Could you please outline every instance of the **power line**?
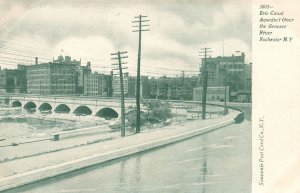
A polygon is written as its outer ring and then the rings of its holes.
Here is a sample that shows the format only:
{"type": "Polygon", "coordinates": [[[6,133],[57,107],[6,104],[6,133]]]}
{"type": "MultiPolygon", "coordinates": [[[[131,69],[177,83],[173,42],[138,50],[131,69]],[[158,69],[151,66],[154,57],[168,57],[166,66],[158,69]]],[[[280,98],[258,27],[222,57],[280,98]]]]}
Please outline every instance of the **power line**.
{"type": "MultiPolygon", "coordinates": [[[[47,52],[50,50],[43,49],[39,47],[33,47],[25,45],[13,43],[11,42],[0,40],[1,43],[7,45],[8,44],[9,46],[9,44],[14,46],[17,47],[21,47],[37,50],[39,50],[47,52]]],[[[36,43],[35,41],[34,43],[36,43]]],[[[0,47],[2,47],[1,45],[0,47]]]]}
{"type": "MultiPolygon", "coordinates": [[[[166,68],[156,67],[156,69],[159,69],[171,71],[175,71],[182,72],[183,70],[177,69],[170,69],[166,68]]],[[[198,72],[200,71],[190,70],[184,70],[185,72],[198,72]]],[[[151,68],[150,66],[141,65],[141,66],[151,68]]]]}
{"type": "MultiPolygon", "coordinates": [[[[28,61],[16,62],[10,60],[6,60],[0,59],[1,62],[9,62],[9,63],[17,65],[19,63],[28,63],[28,61]]],[[[32,64],[33,64],[33,63],[32,62],[32,64]]]]}
{"type": "Polygon", "coordinates": [[[31,62],[34,60],[24,59],[17,58],[5,57],[1,56],[0,58],[3,59],[11,60],[16,61],[24,61],[31,62]]]}
{"type": "MultiPolygon", "coordinates": [[[[0,54],[9,55],[18,56],[22,57],[33,58],[32,56],[25,55],[12,53],[8,52],[0,52],[0,54]]],[[[47,58],[49,59],[46,58],[43,58],[39,57],[39,59],[51,60],[52,59],[47,58]]]]}
{"type": "Polygon", "coordinates": [[[50,52],[48,51],[41,51],[37,49],[19,48],[21,47],[12,46],[2,45],[4,46],[0,46],[0,49],[6,49],[17,50],[26,51],[24,52],[38,53],[38,52],[43,54],[47,54],[50,52]]]}
{"type": "MultiPolygon", "coordinates": [[[[37,52],[31,52],[27,50],[23,50],[11,48],[6,48],[5,50],[15,51],[13,53],[17,52],[20,53],[25,53],[33,55],[37,55],[47,57],[49,57],[49,55],[42,54],[37,52]]],[[[2,49],[3,50],[5,49],[0,48],[0,51],[2,49]]]]}
{"type": "MultiPolygon", "coordinates": [[[[8,66],[17,67],[15,63],[11,63],[3,61],[0,61],[1,62],[0,65],[1,63],[0,67],[3,63],[3,65],[8,66]]],[[[33,64],[26,63],[22,63],[22,65],[27,65],[25,66],[31,65],[33,64]]]]}
{"type": "MultiPolygon", "coordinates": [[[[27,55],[17,54],[14,52],[0,52],[1,53],[11,55],[23,57],[32,58],[32,56],[27,55]]],[[[167,69],[169,68],[156,67],[156,69],[159,69],[171,71],[183,71],[180,69],[167,69]]],[[[24,53],[28,53],[33,54],[33,52],[28,52],[20,50],[12,49],[10,50],[14,50],[18,52],[24,53]]],[[[49,60],[49,61],[53,60],[51,58],[47,58],[39,57],[39,59],[49,60]]],[[[197,72],[199,71],[191,70],[184,70],[187,72],[197,72]]],[[[151,68],[150,66],[142,65],[140,65],[146,68],[151,68]]],[[[101,59],[101,61],[106,61],[108,60],[101,59]]],[[[98,61],[100,61],[100,59],[95,60],[98,61]]],[[[106,68],[110,68],[108,65],[106,68]]],[[[97,62],[96,65],[98,65],[97,62]]],[[[39,55],[41,54],[36,54],[39,55]]],[[[91,63],[94,64],[96,63],[91,63]]],[[[82,63],[84,63],[83,61],[82,63]]],[[[101,65],[103,65],[102,63],[101,65]]]]}

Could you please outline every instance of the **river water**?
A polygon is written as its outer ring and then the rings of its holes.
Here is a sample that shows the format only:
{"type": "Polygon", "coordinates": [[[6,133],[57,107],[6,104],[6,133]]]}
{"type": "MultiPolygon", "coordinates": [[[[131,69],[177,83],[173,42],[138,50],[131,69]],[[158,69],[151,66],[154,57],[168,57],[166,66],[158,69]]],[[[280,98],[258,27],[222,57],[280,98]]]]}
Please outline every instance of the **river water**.
{"type": "Polygon", "coordinates": [[[0,146],[3,146],[2,142],[6,144],[13,142],[23,142],[36,140],[40,138],[48,138],[54,133],[65,130],[69,130],[87,127],[104,124],[104,121],[99,118],[90,116],[81,117],[70,114],[57,114],[53,115],[49,114],[43,114],[38,111],[30,111],[23,109],[12,109],[8,111],[0,111],[0,146]],[[91,118],[96,119],[91,121],[91,118]]]}
{"type": "Polygon", "coordinates": [[[68,193],[84,193],[95,192],[116,193],[120,192],[125,193],[210,193],[251,193],[251,122],[247,120],[240,124],[235,124],[180,142],[156,149],[91,167],[57,177],[35,183],[6,192],[15,193],[25,192],[32,193],[51,193],[55,192],[68,193]]]}

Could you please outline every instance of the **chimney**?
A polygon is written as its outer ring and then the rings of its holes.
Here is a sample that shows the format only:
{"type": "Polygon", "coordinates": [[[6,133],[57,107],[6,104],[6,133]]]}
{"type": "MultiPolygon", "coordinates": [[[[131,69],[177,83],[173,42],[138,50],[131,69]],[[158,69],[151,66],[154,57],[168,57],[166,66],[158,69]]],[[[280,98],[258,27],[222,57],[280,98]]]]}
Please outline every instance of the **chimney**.
{"type": "Polygon", "coordinates": [[[38,63],[38,57],[35,57],[35,65],[39,64],[38,63]]]}

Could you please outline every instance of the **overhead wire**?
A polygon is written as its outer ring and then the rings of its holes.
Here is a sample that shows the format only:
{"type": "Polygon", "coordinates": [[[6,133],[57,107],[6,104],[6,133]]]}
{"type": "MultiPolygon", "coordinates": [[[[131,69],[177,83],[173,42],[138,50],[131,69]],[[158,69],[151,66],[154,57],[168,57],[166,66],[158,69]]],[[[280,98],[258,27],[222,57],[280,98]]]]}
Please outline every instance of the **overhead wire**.
{"type": "MultiPolygon", "coordinates": [[[[8,43],[13,45],[15,46],[0,46],[0,50],[2,49],[3,50],[5,47],[6,52],[0,51],[0,55],[1,54],[29,58],[33,59],[31,60],[16,58],[12,58],[1,56],[0,57],[1,59],[5,59],[7,60],[2,60],[0,61],[8,63],[7,62],[11,64],[10,62],[14,61],[17,63],[23,62],[24,63],[28,63],[28,62],[32,64],[34,62],[34,58],[27,54],[34,54],[38,56],[39,60],[44,60],[49,62],[52,61],[47,52],[47,56],[45,54],[40,52],[42,50],[36,49],[33,47],[21,45],[20,44],[8,43]],[[25,47],[30,49],[22,49],[19,47],[25,47]],[[40,57],[42,56],[46,56],[46,57],[40,57]]],[[[172,69],[163,67],[154,67],[154,69],[156,69],[165,70],[169,72],[160,72],[153,70],[153,66],[141,65],[144,68],[141,68],[142,72],[147,73],[149,73],[159,75],[173,75],[176,73],[170,73],[170,71],[175,72],[183,72],[181,71],[200,73],[198,72],[200,71],[196,70],[172,69]],[[149,69],[150,67],[152,70],[151,72],[149,69]]],[[[111,60],[103,59],[101,59],[93,57],[91,61],[92,67],[92,68],[99,69],[111,69],[111,60]],[[99,64],[100,61],[103,61],[108,64],[99,64]],[[93,63],[93,61],[98,61],[97,63],[93,63]]],[[[5,42],[3,41],[0,40],[0,42],[5,42]]],[[[84,63],[84,61],[81,62],[84,63]]],[[[131,69],[134,70],[134,68],[131,69]]],[[[86,62],[88,61],[87,59],[86,62]]]]}

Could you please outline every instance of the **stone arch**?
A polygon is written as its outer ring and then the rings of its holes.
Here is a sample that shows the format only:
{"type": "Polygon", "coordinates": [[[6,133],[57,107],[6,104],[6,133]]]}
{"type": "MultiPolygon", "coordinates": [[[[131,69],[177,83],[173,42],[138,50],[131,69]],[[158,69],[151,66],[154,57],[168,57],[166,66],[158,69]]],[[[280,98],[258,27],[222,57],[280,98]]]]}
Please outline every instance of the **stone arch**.
{"type": "Polygon", "coordinates": [[[114,109],[107,107],[101,109],[94,115],[108,119],[114,118],[118,118],[119,115],[118,114],[114,109]]]}
{"type": "Polygon", "coordinates": [[[22,103],[19,101],[13,101],[12,106],[13,107],[22,107],[22,103]]]}
{"type": "Polygon", "coordinates": [[[25,110],[26,109],[36,109],[37,106],[34,102],[30,101],[28,102],[24,105],[25,110]]]}
{"type": "Polygon", "coordinates": [[[92,111],[89,107],[85,106],[79,106],[72,112],[76,115],[91,115],[92,113],[92,111]]]}
{"type": "Polygon", "coordinates": [[[39,106],[39,110],[42,111],[51,111],[52,110],[52,106],[48,103],[43,103],[39,106]]]}
{"type": "Polygon", "coordinates": [[[70,113],[71,110],[69,106],[65,104],[61,104],[57,106],[54,111],[56,113],[70,113]]]}

